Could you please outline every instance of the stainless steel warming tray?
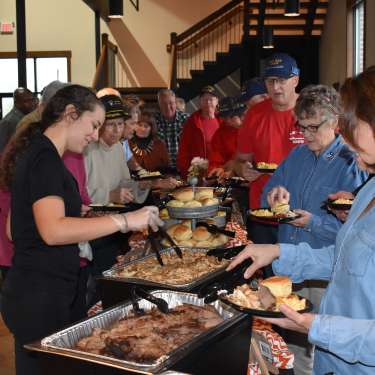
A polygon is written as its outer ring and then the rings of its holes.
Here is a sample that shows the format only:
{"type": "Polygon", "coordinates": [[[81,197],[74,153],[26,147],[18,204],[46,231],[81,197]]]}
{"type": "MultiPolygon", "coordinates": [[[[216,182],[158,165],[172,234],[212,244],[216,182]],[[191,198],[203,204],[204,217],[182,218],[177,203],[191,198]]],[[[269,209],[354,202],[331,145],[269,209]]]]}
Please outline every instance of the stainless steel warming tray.
{"type": "MultiPolygon", "coordinates": [[[[224,320],[218,325],[195,337],[188,342],[164,356],[153,362],[146,364],[122,360],[102,355],[88,353],[75,349],[77,342],[81,339],[90,335],[94,328],[100,328],[104,329],[108,328],[120,319],[129,315],[132,311],[132,306],[130,302],[115,307],[105,311],[99,315],[95,316],[47,337],[42,340],[39,348],[34,345],[26,346],[32,350],[36,350],[40,351],[96,363],[145,374],[154,373],[171,366],[193,350],[202,345],[235,324],[240,320],[244,318],[243,314],[223,304],[219,300],[211,304],[224,320]]],[[[188,293],[172,291],[159,290],[151,292],[154,296],[165,299],[171,308],[175,307],[184,303],[191,304],[198,306],[204,306],[203,299],[199,299],[196,295],[188,293]]],[[[149,302],[143,299],[139,301],[140,307],[146,310],[152,309],[153,305],[149,302]]]]}
{"type": "MultiPolygon", "coordinates": [[[[142,258],[135,260],[124,265],[119,265],[115,266],[109,270],[103,272],[103,276],[105,279],[119,281],[134,284],[151,286],[155,288],[172,288],[176,290],[191,290],[196,287],[224,273],[226,268],[228,264],[223,262],[223,266],[212,272],[207,273],[196,279],[188,283],[182,284],[174,284],[166,282],[162,283],[139,278],[131,278],[123,277],[117,273],[122,270],[126,267],[132,264],[136,263],[140,263],[144,260],[155,256],[154,254],[150,254],[142,258]]],[[[187,248],[181,247],[185,251],[198,252],[202,253],[206,253],[211,249],[193,248],[187,248]]],[[[173,248],[170,248],[159,251],[161,255],[174,252],[173,248]]]]}

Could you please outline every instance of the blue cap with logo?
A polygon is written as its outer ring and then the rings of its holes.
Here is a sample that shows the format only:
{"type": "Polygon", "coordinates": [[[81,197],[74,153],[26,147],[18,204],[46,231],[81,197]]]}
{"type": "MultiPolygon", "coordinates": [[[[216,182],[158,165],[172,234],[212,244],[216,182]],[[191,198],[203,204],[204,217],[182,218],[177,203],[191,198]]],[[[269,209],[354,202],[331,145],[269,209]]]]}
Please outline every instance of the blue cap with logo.
{"type": "Polygon", "coordinates": [[[261,78],[257,77],[254,77],[244,83],[242,88],[241,93],[238,97],[238,101],[243,103],[248,101],[253,97],[257,95],[267,94],[267,90],[265,86],[264,82],[261,78]]]}
{"type": "Polygon", "coordinates": [[[294,58],[289,55],[285,53],[275,53],[268,58],[265,65],[263,77],[265,78],[270,77],[290,78],[294,76],[299,76],[300,71],[294,58]]]}

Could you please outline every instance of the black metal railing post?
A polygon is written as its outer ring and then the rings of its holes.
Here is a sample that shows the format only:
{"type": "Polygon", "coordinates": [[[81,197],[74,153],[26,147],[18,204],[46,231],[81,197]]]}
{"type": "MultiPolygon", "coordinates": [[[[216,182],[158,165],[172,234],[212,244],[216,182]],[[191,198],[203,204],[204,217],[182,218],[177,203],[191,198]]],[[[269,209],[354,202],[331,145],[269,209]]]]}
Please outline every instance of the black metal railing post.
{"type": "Polygon", "coordinates": [[[172,67],[170,84],[170,88],[174,90],[177,88],[177,33],[173,32],[170,35],[170,41],[172,57],[172,67]]]}

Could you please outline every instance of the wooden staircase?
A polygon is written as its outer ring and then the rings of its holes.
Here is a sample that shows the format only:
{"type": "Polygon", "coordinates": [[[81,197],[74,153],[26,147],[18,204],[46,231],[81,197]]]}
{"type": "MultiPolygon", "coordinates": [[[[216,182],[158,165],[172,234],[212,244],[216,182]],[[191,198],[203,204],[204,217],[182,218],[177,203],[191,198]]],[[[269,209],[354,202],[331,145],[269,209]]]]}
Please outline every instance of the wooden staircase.
{"type": "Polygon", "coordinates": [[[264,60],[272,53],[277,51],[289,53],[297,59],[301,69],[301,86],[318,81],[319,51],[319,41],[324,25],[324,21],[328,6],[328,0],[300,0],[300,16],[291,18],[284,16],[284,0],[234,0],[180,34],[171,33],[171,43],[166,47],[171,54],[172,64],[170,86],[176,91],[178,95],[189,101],[197,95],[202,87],[208,84],[213,85],[240,68],[240,84],[244,81],[261,73],[264,60]],[[275,50],[266,50],[262,48],[262,35],[265,25],[273,27],[275,50]]]}

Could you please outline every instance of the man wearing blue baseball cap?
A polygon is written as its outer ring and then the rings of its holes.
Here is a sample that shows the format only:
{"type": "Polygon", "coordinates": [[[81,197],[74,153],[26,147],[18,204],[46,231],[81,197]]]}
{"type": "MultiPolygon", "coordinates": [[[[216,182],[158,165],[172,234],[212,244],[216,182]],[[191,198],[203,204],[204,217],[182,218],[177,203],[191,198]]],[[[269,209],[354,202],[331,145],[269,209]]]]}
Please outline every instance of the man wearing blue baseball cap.
{"type": "MultiPolygon", "coordinates": [[[[238,143],[238,153],[236,167],[236,172],[250,182],[250,209],[260,208],[260,197],[264,187],[270,178],[270,174],[257,171],[257,163],[264,162],[279,165],[287,156],[293,148],[304,142],[303,136],[295,127],[294,107],[298,96],[295,89],[298,85],[300,71],[294,58],[284,53],[275,53],[267,59],[262,76],[268,93],[269,98],[251,108],[247,113],[242,127],[239,132],[238,143]]],[[[277,225],[268,225],[248,221],[248,228],[249,237],[255,243],[277,243],[277,225]]],[[[312,358],[306,354],[307,340],[297,341],[295,345],[291,345],[291,349],[295,354],[295,373],[299,375],[306,374],[311,374],[312,358]]],[[[270,276],[270,269],[266,269],[266,276],[270,276]]]]}

